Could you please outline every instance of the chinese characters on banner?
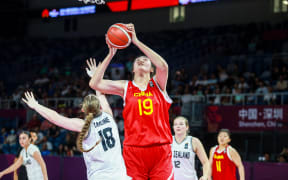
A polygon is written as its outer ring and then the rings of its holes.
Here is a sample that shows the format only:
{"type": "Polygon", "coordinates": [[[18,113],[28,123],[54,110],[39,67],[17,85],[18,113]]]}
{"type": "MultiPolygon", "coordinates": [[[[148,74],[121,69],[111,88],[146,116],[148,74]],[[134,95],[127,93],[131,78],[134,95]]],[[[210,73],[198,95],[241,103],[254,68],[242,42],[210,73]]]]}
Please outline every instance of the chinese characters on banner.
{"type": "MultiPolygon", "coordinates": [[[[222,121],[218,123],[218,128],[227,128],[231,130],[248,131],[250,130],[253,131],[257,130],[261,131],[266,130],[275,130],[288,129],[288,106],[282,105],[284,106],[279,105],[275,106],[218,106],[217,115],[221,117],[222,121]]],[[[211,122],[208,118],[208,127],[211,122]]]]}

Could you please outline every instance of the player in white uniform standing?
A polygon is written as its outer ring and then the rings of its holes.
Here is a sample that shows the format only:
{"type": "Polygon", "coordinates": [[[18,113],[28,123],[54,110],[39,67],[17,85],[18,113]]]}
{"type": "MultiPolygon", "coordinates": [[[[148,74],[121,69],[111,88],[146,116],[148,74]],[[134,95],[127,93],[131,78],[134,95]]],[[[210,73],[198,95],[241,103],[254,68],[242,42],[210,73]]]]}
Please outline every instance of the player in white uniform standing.
{"type": "Polygon", "coordinates": [[[187,134],[189,130],[188,120],[184,117],[180,116],[174,119],[173,124],[173,129],[176,136],[173,136],[172,151],[172,157],[174,172],[174,180],[198,180],[197,175],[195,168],[195,153],[201,161],[203,168],[203,176],[199,180],[210,180],[210,166],[209,161],[203,146],[199,139],[195,137],[189,136],[187,134]]]}
{"type": "MultiPolygon", "coordinates": [[[[78,150],[82,150],[87,170],[87,176],[89,180],[126,180],[131,179],[126,173],[126,169],[122,155],[119,135],[117,126],[112,116],[112,111],[105,96],[100,93],[96,92],[96,95],[87,95],[84,99],[82,106],[82,110],[85,114],[85,120],[77,118],[67,118],[52,110],[39,104],[35,99],[32,93],[26,92],[25,95],[26,99],[22,99],[28,106],[36,111],[45,118],[51,122],[59,126],[72,131],[80,132],[77,141],[78,150]]],[[[91,76],[97,69],[95,60],[87,63],[89,67],[88,71],[91,76]]]]}
{"type": "Polygon", "coordinates": [[[48,180],[47,171],[45,163],[38,148],[38,147],[33,144],[29,143],[31,142],[31,136],[29,132],[28,131],[24,131],[20,133],[19,138],[19,143],[23,148],[21,152],[20,153],[19,157],[16,162],[15,162],[9,167],[1,172],[0,173],[0,178],[4,175],[8,174],[18,169],[21,165],[22,163],[26,168],[27,172],[28,180],[48,180]]]}

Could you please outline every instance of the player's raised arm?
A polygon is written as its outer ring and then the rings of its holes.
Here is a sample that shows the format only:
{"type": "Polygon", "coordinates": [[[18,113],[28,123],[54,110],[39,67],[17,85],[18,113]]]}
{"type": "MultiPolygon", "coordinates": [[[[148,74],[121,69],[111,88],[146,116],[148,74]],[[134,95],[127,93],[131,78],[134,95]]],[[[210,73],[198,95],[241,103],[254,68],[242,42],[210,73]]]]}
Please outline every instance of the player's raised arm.
{"type": "Polygon", "coordinates": [[[33,109],[46,119],[56,125],[61,127],[72,131],[81,132],[81,130],[84,124],[84,122],[82,119],[76,118],[68,118],[61,115],[55,111],[44,106],[40,104],[36,101],[32,92],[27,92],[29,91],[25,92],[25,98],[22,98],[22,101],[26,103],[29,107],[33,109]]]}
{"type": "MultiPolygon", "coordinates": [[[[100,103],[102,110],[103,111],[111,115],[112,117],[113,115],[113,113],[111,108],[109,104],[105,95],[100,92],[99,91],[95,90],[96,95],[100,102],[100,103]]],[[[95,73],[97,68],[96,61],[94,58],[90,58],[90,59],[86,61],[88,68],[87,66],[86,71],[89,77],[92,78],[94,74],[95,73]]],[[[99,62],[98,67],[102,64],[100,63],[99,62]]]]}
{"type": "Polygon", "coordinates": [[[118,95],[123,97],[124,95],[124,91],[125,81],[123,81],[103,80],[104,74],[108,66],[111,61],[117,50],[117,49],[112,47],[107,43],[109,48],[109,52],[108,54],[101,64],[97,69],[90,80],[89,85],[92,89],[99,91],[105,94],[111,94],[118,95]]]}
{"type": "Polygon", "coordinates": [[[133,24],[126,24],[127,28],[131,31],[132,37],[132,42],[147,56],[156,67],[156,80],[162,90],[162,91],[166,92],[166,88],[168,77],[168,65],[167,63],[161,56],[146,45],[140,41],[138,39],[136,35],[135,28],[133,24]]]}

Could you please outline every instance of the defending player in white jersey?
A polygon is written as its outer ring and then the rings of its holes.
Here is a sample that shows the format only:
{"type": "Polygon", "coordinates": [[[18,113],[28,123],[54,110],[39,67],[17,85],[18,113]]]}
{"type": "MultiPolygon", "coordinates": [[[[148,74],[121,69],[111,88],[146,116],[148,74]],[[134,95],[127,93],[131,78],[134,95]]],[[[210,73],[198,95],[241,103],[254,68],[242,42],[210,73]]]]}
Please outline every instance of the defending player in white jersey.
{"type": "Polygon", "coordinates": [[[27,172],[28,180],[48,180],[47,171],[45,163],[38,148],[38,147],[33,144],[31,144],[31,135],[28,131],[24,131],[19,134],[19,143],[23,148],[17,160],[11,166],[4,170],[0,172],[0,178],[4,175],[8,174],[18,169],[21,165],[22,163],[26,168],[27,172]]]}
{"type": "MultiPolygon", "coordinates": [[[[85,120],[77,118],[67,118],[50,109],[39,104],[35,99],[32,92],[26,92],[25,95],[26,99],[22,99],[28,106],[36,111],[45,118],[51,122],[59,126],[72,131],[80,132],[77,141],[77,146],[83,153],[84,158],[87,170],[87,176],[89,180],[126,180],[131,179],[126,173],[126,169],[122,155],[118,129],[112,115],[112,111],[105,96],[100,93],[96,92],[96,96],[92,94],[85,97],[82,106],[82,110],[85,114],[85,120]]],[[[97,69],[95,59],[93,64],[92,60],[90,65],[88,61],[87,63],[89,67],[88,72],[93,74],[97,69]]]]}
{"type": "Polygon", "coordinates": [[[197,175],[195,168],[195,153],[201,161],[203,168],[203,176],[199,180],[210,180],[209,173],[210,175],[210,166],[209,161],[203,146],[199,139],[195,137],[190,136],[186,135],[189,130],[188,120],[184,117],[180,116],[174,119],[173,124],[173,129],[176,136],[173,136],[172,151],[172,157],[174,172],[174,180],[198,180],[197,175]]]}

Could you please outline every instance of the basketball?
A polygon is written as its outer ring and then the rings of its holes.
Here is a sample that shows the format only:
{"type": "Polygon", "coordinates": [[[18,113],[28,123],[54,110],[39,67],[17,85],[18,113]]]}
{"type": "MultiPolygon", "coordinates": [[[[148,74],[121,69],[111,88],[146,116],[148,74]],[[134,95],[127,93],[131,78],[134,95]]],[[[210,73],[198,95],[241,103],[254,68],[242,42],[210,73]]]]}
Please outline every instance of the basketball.
{"type": "Polygon", "coordinates": [[[123,49],[129,46],[131,42],[131,33],[130,33],[125,25],[121,23],[116,23],[109,27],[108,31],[107,32],[107,43],[113,47],[119,49],[123,49]]]}

